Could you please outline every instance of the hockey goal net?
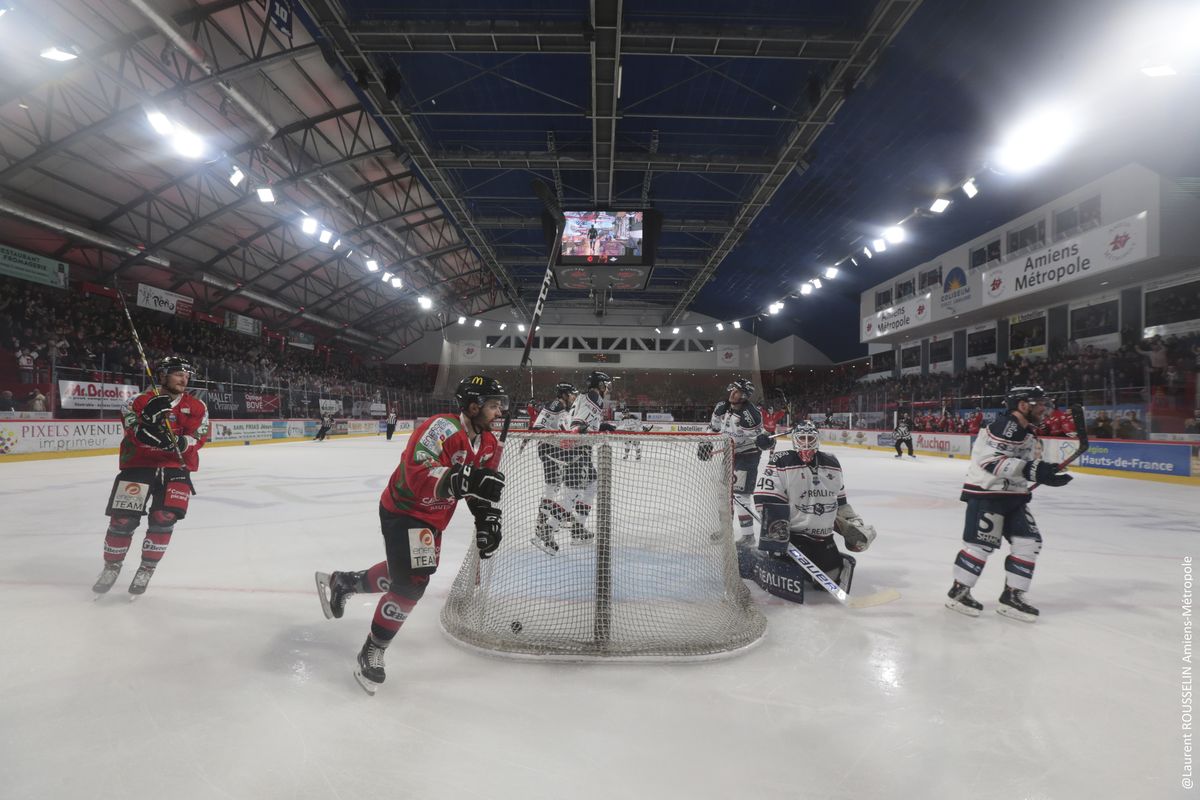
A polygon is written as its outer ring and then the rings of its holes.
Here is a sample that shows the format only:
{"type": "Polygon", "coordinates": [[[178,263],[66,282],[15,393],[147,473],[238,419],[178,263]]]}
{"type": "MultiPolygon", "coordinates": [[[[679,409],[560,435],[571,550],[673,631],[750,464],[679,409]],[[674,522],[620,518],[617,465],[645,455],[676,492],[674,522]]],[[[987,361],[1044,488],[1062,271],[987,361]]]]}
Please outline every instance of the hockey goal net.
{"type": "Polygon", "coordinates": [[[543,433],[510,434],[501,463],[507,482],[500,505],[503,513],[503,543],[492,557],[482,561],[470,546],[440,616],[444,632],[462,644],[500,655],[557,660],[682,660],[721,658],[754,645],[764,633],[766,622],[739,576],[731,519],[732,445],[728,438],[704,434],[591,434],[584,436],[543,433]],[[594,475],[595,497],[587,514],[588,484],[594,475]],[[547,526],[558,551],[545,545],[547,526]]]}

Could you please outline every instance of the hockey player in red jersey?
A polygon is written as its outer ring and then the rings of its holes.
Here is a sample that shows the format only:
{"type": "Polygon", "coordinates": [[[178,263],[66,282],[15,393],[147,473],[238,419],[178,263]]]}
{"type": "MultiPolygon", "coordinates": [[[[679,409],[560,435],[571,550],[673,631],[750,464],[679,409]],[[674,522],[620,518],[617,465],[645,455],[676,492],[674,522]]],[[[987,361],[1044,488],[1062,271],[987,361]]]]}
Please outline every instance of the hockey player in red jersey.
{"type": "Polygon", "coordinates": [[[189,474],[199,469],[198,452],[208,439],[209,423],[205,403],[186,392],[192,371],[191,366],[179,357],[171,356],[160,361],[158,373],[159,386],[136,396],[123,412],[124,437],[119,450],[119,469],[105,510],[110,519],[104,542],[104,567],[92,589],[97,595],[109,592],[119,575],[133,536],[142,516],[149,514],[148,531],[143,542],[141,562],[129,588],[131,595],[143,594],[168,545],[176,522],[185,517],[193,490],[189,474]]]}
{"type": "Polygon", "coordinates": [[[400,463],[391,476],[381,496],[379,513],[387,558],[364,571],[316,573],[316,584],[326,618],[341,618],[348,598],[355,593],[381,593],[369,634],[357,658],[356,679],[370,695],[385,681],[384,652],[424,593],[439,564],[442,533],[452,517],[459,499],[465,499],[473,515],[476,543],[481,558],[488,558],[498,549],[501,539],[501,514],[496,505],[504,485],[504,476],[496,470],[500,459],[500,446],[490,426],[508,407],[508,398],[502,386],[493,378],[479,375],[466,377],[455,391],[461,412],[434,415],[421,424],[410,437],[400,463]]]}
{"type": "Polygon", "coordinates": [[[1055,402],[1053,410],[1046,420],[1046,434],[1050,436],[1061,437],[1071,435],[1075,433],[1074,421],[1070,412],[1062,407],[1059,403],[1055,402]]]}
{"type": "Polygon", "coordinates": [[[774,453],[776,444],[775,436],[779,433],[783,433],[786,431],[780,430],[780,426],[786,426],[786,419],[787,413],[786,409],[775,410],[772,406],[767,406],[762,413],[763,428],[768,435],[772,437],[772,441],[769,449],[770,453],[774,453]]]}

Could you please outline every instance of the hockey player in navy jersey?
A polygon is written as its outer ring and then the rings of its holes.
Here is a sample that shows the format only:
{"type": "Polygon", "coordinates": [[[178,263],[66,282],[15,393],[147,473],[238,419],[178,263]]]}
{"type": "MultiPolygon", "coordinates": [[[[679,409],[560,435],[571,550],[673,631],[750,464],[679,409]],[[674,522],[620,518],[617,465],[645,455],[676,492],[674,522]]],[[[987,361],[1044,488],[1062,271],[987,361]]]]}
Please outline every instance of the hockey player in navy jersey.
{"type": "Polygon", "coordinates": [[[753,501],[763,509],[758,549],[783,556],[790,541],[845,591],[849,593],[856,561],[854,557],[840,552],[833,537],[835,532],[843,536],[848,550],[856,553],[866,551],[877,535],[874,527],[864,522],[847,501],[841,465],[836,457],[819,449],[819,431],[811,421],[805,420],[797,424],[791,432],[794,450],[776,452],[756,482],[753,501]]]}
{"type": "Polygon", "coordinates": [[[1034,622],[1040,611],[1026,601],[1024,595],[1030,586],[1036,561],[1042,545],[1042,536],[1028,507],[1032,485],[1041,484],[1053,487],[1065,486],[1073,477],[1062,473],[1058,464],[1041,460],[1041,444],[1035,432],[1044,414],[1045,391],[1039,386],[1014,387],[1005,398],[1006,411],[984,429],[976,439],[960,499],[967,503],[962,547],[953,563],[954,583],[948,594],[947,607],[969,616],[978,616],[984,606],[970,595],[990,555],[1004,539],[1010,543],[1010,553],[1005,561],[1005,588],[999,600],[998,613],[1021,621],[1034,622]]]}
{"type": "MultiPolygon", "coordinates": [[[[710,430],[732,437],[734,448],[734,467],[733,494],[741,496],[743,504],[748,507],[753,495],[762,450],[770,449],[772,438],[764,432],[760,410],[751,402],[756,387],[748,380],[738,378],[727,386],[728,396],[716,404],[710,422],[710,430]]],[[[738,508],[738,518],[743,542],[753,542],[753,520],[747,508],[738,508]]],[[[706,461],[711,459],[714,451],[712,443],[702,442],[698,447],[698,459],[706,461]]]]}

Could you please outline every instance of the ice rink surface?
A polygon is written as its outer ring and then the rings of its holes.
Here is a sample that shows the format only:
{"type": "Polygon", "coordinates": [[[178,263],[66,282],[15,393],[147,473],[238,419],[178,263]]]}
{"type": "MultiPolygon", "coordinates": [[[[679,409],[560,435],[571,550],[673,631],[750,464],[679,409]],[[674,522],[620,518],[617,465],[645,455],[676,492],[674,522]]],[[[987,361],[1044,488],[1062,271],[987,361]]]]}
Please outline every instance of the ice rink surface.
{"type": "Polygon", "coordinates": [[[353,659],[368,630],[375,596],[356,596],[341,620],[325,621],[313,589],[313,570],[363,569],[383,558],[376,500],[405,443],[400,437],[206,449],[195,481],[198,493],[146,595],[132,604],[125,591],[137,559],[133,552],[113,593],[94,603],[90,587],[100,569],[104,505],[116,468],[115,455],[0,464],[0,549],[0,795],[4,800],[190,798],[797,798],[1161,798],[1185,796],[1181,704],[1183,556],[1196,556],[1200,489],[1081,474],[1065,489],[1041,488],[1031,506],[1046,539],[1029,598],[1043,613],[1032,626],[993,613],[1003,580],[1003,552],[993,556],[975,593],[987,609],[975,620],[942,607],[962,529],[963,505],[957,499],[966,461],[931,457],[897,461],[889,453],[831,448],[843,461],[850,500],[880,536],[859,561],[854,593],[895,586],[903,599],[883,607],[851,611],[813,590],[803,607],[751,590],[768,617],[767,636],[755,650],[726,661],[680,665],[541,665],[483,657],[452,643],[439,631],[439,610],[472,536],[465,507],[445,535],[441,569],[387,654],[388,680],[373,699],[352,678],[353,659]]]}

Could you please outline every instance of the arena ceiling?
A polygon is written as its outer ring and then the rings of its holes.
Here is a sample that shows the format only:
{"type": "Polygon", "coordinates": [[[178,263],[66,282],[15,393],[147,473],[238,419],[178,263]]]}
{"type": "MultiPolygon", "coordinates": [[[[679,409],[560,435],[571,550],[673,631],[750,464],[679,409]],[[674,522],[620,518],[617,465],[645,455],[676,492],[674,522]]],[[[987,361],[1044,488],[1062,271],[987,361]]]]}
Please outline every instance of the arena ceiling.
{"type": "Polygon", "coordinates": [[[257,0],[19,0],[0,19],[0,240],[91,268],[102,281],[146,282],[198,298],[200,310],[248,313],[272,327],[301,327],[390,353],[454,319],[508,306],[526,318],[545,270],[546,249],[531,179],[545,179],[566,207],[657,208],[665,220],[657,267],[647,292],[614,295],[620,307],[645,307],[649,318],[674,323],[692,309],[722,319],[758,317],[755,330],[770,339],[795,332],[837,359],[856,356],[860,292],[1086,180],[1134,159],[1172,175],[1194,174],[1197,136],[1196,71],[1151,87],[1136,75],[1096,87],[1119,124],[1108,123],[1034,180],[981,172],[997,130],[1029,102],[1063,95],[1089,63],[1117,60],[1112,43],[1131,8],[1150,15],[1149,3],[934,0],[797,0],[793,2],[557,1],[257,0]],[[906,245],[843,272],[835,282],[767,317],[764,309],[877,236],[878,231],[978,172],[982,192],[937,218],[915,218],[906,245]],[[147,112],[160,112],[173,131],[157,132],[147,112]],[[55,61],[41,55],[51,46],[72,59],[55,61]],[[290,27],[271,21],[291,11],[290,27]]]}

